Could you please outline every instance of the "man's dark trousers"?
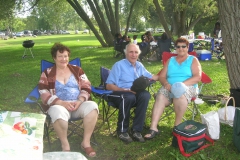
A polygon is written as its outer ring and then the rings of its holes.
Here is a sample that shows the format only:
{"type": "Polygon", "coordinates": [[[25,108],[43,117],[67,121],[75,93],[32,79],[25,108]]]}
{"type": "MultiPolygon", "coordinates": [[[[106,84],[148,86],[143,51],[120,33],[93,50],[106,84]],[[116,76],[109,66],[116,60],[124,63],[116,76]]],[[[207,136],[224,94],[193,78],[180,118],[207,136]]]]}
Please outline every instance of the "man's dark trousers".
{"type": "Polygon", "coordinates": [[[134,131],[141,132],[143,129],[145,119],[146,115],[146,112],[150,98],[151,97],[149,92],[147,91],[145,91],[134,94],[132,92],[128,92],[116,91],[117,92],[113,92],[112,96],[109,97],[109,100],[114,103],[114,104],[119,110],[118,115],[117,132],[127,132],[129,127],[130,112],[131,108],[136,107],[135,110],[135,117],[134,115],[132,130],[134,131]],[[115,96],[117,97],[112,97],[115,96]]]}

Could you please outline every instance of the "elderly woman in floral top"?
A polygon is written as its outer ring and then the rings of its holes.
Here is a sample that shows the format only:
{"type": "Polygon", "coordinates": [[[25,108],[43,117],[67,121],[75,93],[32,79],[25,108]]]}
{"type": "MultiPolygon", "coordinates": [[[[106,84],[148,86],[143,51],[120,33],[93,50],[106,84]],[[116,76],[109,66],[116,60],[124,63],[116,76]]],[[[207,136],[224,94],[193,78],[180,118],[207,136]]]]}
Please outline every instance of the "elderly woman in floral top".
{"type": "Polygon", "coordinates": [[[43,104],[45,107],[45,109],[50,116],[53,124],[54,129],[60,139],[63,151],[70,151],[70,146],[67,138],[68,122],[69,118],[83,118],[84,132],[83,140],[81,144],[81,148],[85,151],[88,156],[92,157],[96,156],[96,152],[93,149],[90,144],[90,139],[93,132],[96,124],[99,111],[96,103],[92,101],[89,101],[91,91],[91,87],[90,82],[84,72],[80,67],[69,64],[69,60],[70,52],[69,48],[59,43],[55,43],[51,49],[51,53],[52,57],[55,62],[54,66],[45,70],[41,75],[39,83],[39,90],[43,104]]]}

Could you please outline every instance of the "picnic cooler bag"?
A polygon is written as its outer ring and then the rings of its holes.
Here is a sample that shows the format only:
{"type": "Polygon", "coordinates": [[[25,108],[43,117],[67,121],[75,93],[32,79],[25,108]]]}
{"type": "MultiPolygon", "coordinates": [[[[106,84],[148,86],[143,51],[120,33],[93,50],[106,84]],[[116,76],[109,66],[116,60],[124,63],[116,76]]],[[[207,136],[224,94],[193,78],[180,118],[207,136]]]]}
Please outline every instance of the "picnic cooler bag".
{"type": "Polygon", "coordinates": [[[173,132],[172,146],[177,147],[179,147],[179,149],[182,155],[186,157],[188,157],[197,152],[209,146],[214,144],[214,142],[210,137],[206,135],[206,131],[207,131],[206,125],[196,122],[192,120],[188,120],[183,122],[177,126],[174,127],[173,132]],[[212,144],[206,144],[206,140],[210,142],[212,144]]]}

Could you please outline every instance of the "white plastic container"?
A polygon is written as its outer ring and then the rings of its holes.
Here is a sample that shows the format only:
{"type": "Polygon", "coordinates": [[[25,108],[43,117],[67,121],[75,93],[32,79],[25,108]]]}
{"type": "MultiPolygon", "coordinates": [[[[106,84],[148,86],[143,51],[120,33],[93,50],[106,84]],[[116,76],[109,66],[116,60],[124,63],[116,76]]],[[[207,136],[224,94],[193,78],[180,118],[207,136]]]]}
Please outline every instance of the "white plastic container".
{"type": "Polygon", "coordinates": [[[204,32],[199,32],[198,37],[198,39],[205,39],[205,35],[204,32]]]}

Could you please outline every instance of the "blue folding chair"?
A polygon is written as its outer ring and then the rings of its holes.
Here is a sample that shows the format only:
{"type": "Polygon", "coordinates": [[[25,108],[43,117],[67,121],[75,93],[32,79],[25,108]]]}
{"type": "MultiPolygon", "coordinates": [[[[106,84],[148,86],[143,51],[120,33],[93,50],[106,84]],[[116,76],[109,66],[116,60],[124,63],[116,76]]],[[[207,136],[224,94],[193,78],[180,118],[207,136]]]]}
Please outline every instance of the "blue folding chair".
{"type": "MultiPolygon", "coordinates": [[[[106,89],[106,81],[109,75],[110,71],[111,70],[104,67],[100,67],[100,74],[101,82],[99,86],[97,87],[92,86],[92,93],[94,96],[95,97],[99,99],[98,104],[98,105],[102,104],[102,105],[103,123],[107,122],[109,133],[112,134],[116,132],[111,132],[110,119],[118,109],[117,106],[113,105],[115,104],[109,100],[109,97],[114,97],[123,98],[122,96],[112,95],[110,94],[114,92],[106,89]]],[[[149,89],[154,82],[155,81],[150,81],[150,85],[148,89],[149,89]]],[[[134,109],[133,110],[131,113],[131,115],[134,113],[135,107],[133,106],[134,109]]]]}
{"type": "MultiPolygon", "coordinates": [[[[39,107],[43,114],[44,113],[46,115],[47,119],[45,123],[44,129],[45,133],[44,132],[45,137],[47,137],[48,142],[50,149],[51,147],[50,139],[49,137],[49,133],[53,130],[49,130],[50,125],[51,123],[51,119],[49,115],[44,111],[42,107],[41,102],[39,102],[40,96],[38,89],[38,84],[29,94],[27,97],[24,102],[27,104],[32,105],[30,106],[36,105],[39,107]]],[[[76,124],[75,121],[77,121],[81,119],[82,118],[73,118],[75,119],[71,119],[67,122],[70,122],[68,123],[74,126],[72,130],[71,128],[69,135],[68,133],[68,137],[75,133],[79,135],[80,136],[82,136],[82,133],[77,133],[76,130],[80,128],[80,129],[84,129],[83,128],[79,126],[81,126],[82,122],[80,124],[76,124]]],[[[46,69],[52,67],[54,64],[55,63],[44,60],[41,60],[41,73],[46,69]]],[[[75,58],[68,63],[74,65],[81,67],[81,62],[79,58],[75,58]]],[[[92,143],[96,145],[95,139],[93,134],[94,141],[92,143]]]]}
{"type": "Polygon", "coordinates": [[[108,97],[112,95],[109,95],[114,92],[106,89],[106,81],[110,72],[110,70],[104,67],[100,67],[100,74],[101,82],[99,86],[97,87],[92,86],[92,93],[98,100],[98,105],[102,104],[102,105],[103,123],[107,122],[108,127],[110,135],[111,134],[112,134],[110,125],[109,120],[109,119],[117,110],[112,102],[108,101],[108,97]],[[111,106],[115,107],[114,108],[114,110],[110,113],[111,106]]]}

